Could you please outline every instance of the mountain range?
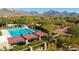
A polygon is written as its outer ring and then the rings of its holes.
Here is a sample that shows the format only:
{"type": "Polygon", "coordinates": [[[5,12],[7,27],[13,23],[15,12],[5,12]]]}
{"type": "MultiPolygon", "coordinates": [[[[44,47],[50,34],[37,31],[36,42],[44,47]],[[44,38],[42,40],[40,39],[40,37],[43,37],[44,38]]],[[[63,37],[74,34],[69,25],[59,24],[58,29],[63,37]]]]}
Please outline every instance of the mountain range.
{"type": "Polygon", "coordinates": [[[72,13],[65,11],[61,12],[52,10],[44,11],[43,13],[39,13],[35,11],[22,11],[24,10],[19,11],[6,8],[1,8],[0,11],[0,17],[13,16],[79,16],[79,14],[75,12],[70,12],[72,13]]]}

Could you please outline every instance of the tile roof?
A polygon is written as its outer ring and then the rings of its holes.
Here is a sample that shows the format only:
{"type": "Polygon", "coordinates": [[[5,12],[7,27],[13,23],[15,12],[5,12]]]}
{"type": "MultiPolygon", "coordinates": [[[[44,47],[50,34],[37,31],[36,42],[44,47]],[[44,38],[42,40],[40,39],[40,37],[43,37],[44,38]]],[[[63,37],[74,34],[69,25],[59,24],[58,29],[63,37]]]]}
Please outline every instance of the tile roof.
{"type": "Polygon", "coordinates": [[[43,36],[41,37],[46,36],[47,38],[48,34],[40,31],[38,32],[36,32],[35,35],[33,34],[24,35],[21,37],[22,36],[14,37],[7,38],[9,43],[11,44],[16,43],[23,41],[24,43],[25,39],[28,40],[30,40],[38,38],[39,35],[40,36],[43,36]],[[38,35],[37,37],[36,35],[38,35]]]}
{"type": "Polygon", "coordinates": [[[8,42],[11,44],[16,43],[23,41],[25,41],[25,39],[20,36],[16,37],[14,37],[8,38],[8,42]]]}
{"type": "Polygon", "coordinates": [[[39,31],[39,32],[34,33],[39,36],[46,36],[47,38],[48,34],[47,33],[39,31]]]}
{"type": "Polygon", "coordinates": [[[39,37],[33,34],[29,34],[27,35],[22,36],[27,40],[31,40],[39,37]]]}

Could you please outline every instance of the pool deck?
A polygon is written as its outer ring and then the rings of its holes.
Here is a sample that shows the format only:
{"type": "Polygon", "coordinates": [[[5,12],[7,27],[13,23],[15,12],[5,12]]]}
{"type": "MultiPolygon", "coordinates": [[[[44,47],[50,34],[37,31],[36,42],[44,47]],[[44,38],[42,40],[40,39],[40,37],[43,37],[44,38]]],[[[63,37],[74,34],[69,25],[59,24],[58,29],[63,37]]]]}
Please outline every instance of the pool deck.
{"type": "Polygon", "coordinates": [[[12,37],[7,30],[8,29],[3,29],[1,30],[2,32],[2,36],[7,37],[12,37]]]}
{"type": "Polygon", "coordinates": [[[23,26],[28,29],[30,29],[25,25],[23,26]]]}
{"type": "Polygon", "coordinates": [[[9,49],[10,48],[9,45],[7,38],[12,36],[10,35],[9,35],[8,31],[5,29],[0,30],[2,31],[2,36],[0,36],[0,49],[4,50],[2,49],[4,49],[3,46],[5,46],[9,49]]]}
{"type": "MultiPolygon", "coordinates": [[[[6,41],[6,38],[11,37],[12,37],[10,33],[9,34],[8,30],[14,30],[12,29],[1,29],[2,35],[1,37],[0,35],[0,39],[5,38],[6,41]]],[[[30,30],[34,32],[36,31],[30,29],[26,26],[25,24],[23,28],[25,28],[30,30]]],[[[19,28],[13,28],[16,29],[21,29],[19,28]]]]}
{"type": "MultiPolygon", "coordinates": [[[[3,49],[3,46],[5,46],[9,47],[9,44],[7,39],[8,37],[12,37],[8,31],[9,30],[13,30],[11,29],[0,29],[2,33],[2,36],[0,36],[0,49],[3,49]]],[[[24,28],[25,28],[29,29],[25,24],[24,28]]],[[[16,29],[15,27],[14,29],[16,29]]],[[[17,29],[19,29],[18,27],[17,29]]]]}

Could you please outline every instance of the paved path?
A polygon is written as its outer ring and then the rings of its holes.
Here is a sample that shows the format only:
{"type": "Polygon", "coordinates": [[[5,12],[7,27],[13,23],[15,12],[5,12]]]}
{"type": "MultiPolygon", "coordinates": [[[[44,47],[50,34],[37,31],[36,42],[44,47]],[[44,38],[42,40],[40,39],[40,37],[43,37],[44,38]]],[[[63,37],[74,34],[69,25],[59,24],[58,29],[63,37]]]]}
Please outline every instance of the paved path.
{"type": "Polygon", "coordinates": [[[59,34],[65,35],[69,35],[71,34],[67,34],[67,32],[66,34],[68,27],[63,27],[65,28],[55,30],[52,32],[59,34]]]}

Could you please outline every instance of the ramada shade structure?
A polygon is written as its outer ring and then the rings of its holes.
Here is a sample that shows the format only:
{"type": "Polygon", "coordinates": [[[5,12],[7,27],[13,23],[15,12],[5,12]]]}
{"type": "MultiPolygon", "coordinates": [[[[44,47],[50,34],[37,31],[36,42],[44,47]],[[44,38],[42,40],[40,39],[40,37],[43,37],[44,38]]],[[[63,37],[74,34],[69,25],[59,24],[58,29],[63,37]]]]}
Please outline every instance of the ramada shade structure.
{"type": "Polygon", "coordinates": [[[36,39],[39,37],[33,34],[29,34],[27,35],[22,36],[27,40],[31,40],[36,39]]]}
{"type": "Polygon", "coordinates": [[[38,36],[43,37],[48,37],[48,34],[40,31],[38,32],[37,32],[34,34],[30,34],[21,36],[8,38],[8,42],[11,44],[22,42],[25,42],[27,40],[33,40],[38,39],[38,36]]]}
{"type": "Polygon", "coordinates": [[[11,44],[17,43],[20,42],[25,42],[25,40],[33,40],[38,38],[39,37],[33,34],[29,34],[27,35],[26,35],[15,37],[8,38],[8,42],[11,44]]]}
{"type": "Polygon", "coordinates": [[[8,38],[8,42],[11,44],[22,42],[24,42],[26,40],[20,36],[16,37],[14,37],[8,38]]]}
{"type": "Polygon", "coordinates": [[[35,33],[37,36],[44,37],[48,37],[48,34],[44,32],[39,31],[35,33]]]}

